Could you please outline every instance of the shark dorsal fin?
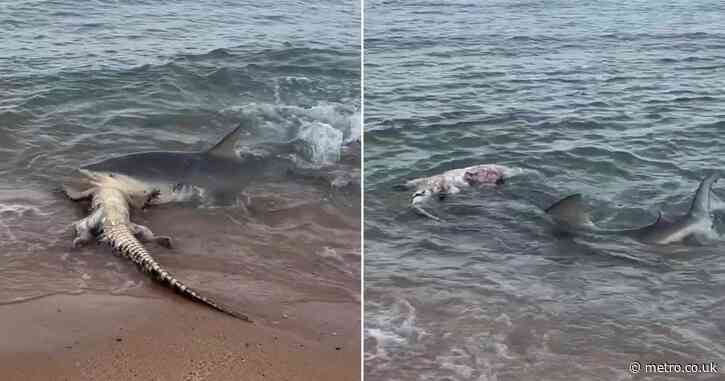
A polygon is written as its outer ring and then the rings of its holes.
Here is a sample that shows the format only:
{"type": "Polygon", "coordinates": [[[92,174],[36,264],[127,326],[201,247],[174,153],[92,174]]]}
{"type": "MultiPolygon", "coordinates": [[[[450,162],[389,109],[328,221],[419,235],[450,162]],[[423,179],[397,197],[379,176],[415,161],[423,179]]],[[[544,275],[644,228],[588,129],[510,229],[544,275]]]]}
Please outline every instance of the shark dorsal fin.
{"type": "Polygon", "coordinates": [[[719,176],[718,174],[713,174],[702,180],[696,192],[690,209],[688,215],[691,216],[706,216],[710,214],[711,193],[711,189],[714,183],[718,180],[719,176]]]}
{"type": "Polygon", "coordinates": [[[662,211],[658,211],[658,216],[655,222],[649,226],[669,225],[673,222],[671,221],[665,217],[662,211]]]}
{"type": "Polygon", "coordinates": [[[656,225],[662,221],[663,221],[663,215],[662,211],[658,211],[658,216],[656,220],[653,225],[656,225]]]}
{"type": "Polygon", "coordinates": [[[558,222],[564,223],[572,227],[577,227],[594,226],[587,211],[583,203],[582,195],[577,193],[566,197],[560,200],[545,210],[545,212],[558,222]]]}
{"type": "Polygon", "coordinates": [[[238,138],[244,126],[240,125],[221,139],[218,143],[208,150],[206,152],[207,155],[231,159],[237,159],[236,146],[239,138],[238,138]]]}

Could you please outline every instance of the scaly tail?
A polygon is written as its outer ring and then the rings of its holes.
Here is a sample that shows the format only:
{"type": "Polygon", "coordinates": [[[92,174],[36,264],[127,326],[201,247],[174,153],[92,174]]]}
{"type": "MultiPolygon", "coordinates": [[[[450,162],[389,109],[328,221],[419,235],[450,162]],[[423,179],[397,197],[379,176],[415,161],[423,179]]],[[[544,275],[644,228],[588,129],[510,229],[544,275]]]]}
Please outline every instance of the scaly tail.
{"type": "Polygon", "coordinates": [[[118,224],[110,226],[103,226],[102,240],[107,242],[122,255],[137,264],[145,272],[151,275],[159,281],[168,284],[171,288],[185,296],[209,306],[219,311],[245,321],[252,322],[250,318],[243,314],[233,312],[213,301],[199,294],[179,281],[157,263],[146,249],[125,224],[118,224]]]}

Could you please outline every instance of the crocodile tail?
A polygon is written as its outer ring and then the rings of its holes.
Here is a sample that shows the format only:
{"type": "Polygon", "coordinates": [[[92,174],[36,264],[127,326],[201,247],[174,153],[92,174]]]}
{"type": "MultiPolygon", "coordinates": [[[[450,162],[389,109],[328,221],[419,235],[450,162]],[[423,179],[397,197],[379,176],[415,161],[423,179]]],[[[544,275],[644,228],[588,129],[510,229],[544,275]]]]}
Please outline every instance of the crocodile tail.
{"type": "Polygon", "coordinates": [[[119,224],[112,226],[103,226],[103,232],[102,239],[107,242],[117,251],[122,255],[135,263],[145,272],[153,277],[157,280],[168,285],[174,290],[187,297],[198,302],[205,304],[219,311],[245,321],[252,322],[250,318],[244,314],[233,312],[214,301],[199,294],[195,291],[178,280],[171,274],[160,266],[125,224],[119,224]]]}

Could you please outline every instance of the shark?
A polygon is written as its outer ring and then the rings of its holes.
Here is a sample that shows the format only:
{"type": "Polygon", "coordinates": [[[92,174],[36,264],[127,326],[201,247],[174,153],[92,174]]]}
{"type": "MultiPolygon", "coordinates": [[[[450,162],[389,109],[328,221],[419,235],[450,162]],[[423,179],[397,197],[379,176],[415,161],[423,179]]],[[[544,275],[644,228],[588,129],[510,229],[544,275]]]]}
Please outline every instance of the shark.
{"type": "Polygon", "coordinates": [[[622,235],[631,237],[645,243],[664,245],[683,241],[689,238],[707,236],[713,232],[712,207],[712,188],[719,178],[719,174],[712,174],[701,181],[694,195],[688,213],[673,219],[666,218],[660,211],[655,222],[645,226],[636,228],[617,230],[601,228],[592,221],[580,193],[570,195],[558,201],[544,210],[558,225],[563,230],[569,232],[592,232],[602,234],[622,235]]]}
{"type": "Polygon", "coordinates": [[[154,151],[134,153],[110,158],[83,166],[79,169],[98,175],[120,174],[144,184],[149,188],[158,191],[151,203],[156,204],[187,200],[193,196],[201,194],[208,197],[214,205],[228,205],[236,202],[241,191],[251,183],[267,176],[281,176],[290,172],[296,167],[295,153],[300,152],[302,142],[298,140],[288,142],[259,144],[248,150],[237,152],[237,145],[240,135],[250,127],[243,123],[229,133],[209,149],[190,152],[164,151],[154,151]]]}

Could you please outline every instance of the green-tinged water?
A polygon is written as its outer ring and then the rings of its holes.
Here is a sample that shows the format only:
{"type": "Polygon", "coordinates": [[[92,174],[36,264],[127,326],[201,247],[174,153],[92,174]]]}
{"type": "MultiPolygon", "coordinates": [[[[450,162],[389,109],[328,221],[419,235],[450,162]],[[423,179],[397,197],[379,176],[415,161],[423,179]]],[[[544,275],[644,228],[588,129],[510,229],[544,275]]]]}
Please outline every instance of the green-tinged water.
{"type": "MultiPolygon", "coordinates": [[[[686,363],[725,362],[724,244],[717,240],[702,246],[650,246],[621,237],[558,237],[541,210],[563,196],[580,191],[593,209],[593,219],[607,228],[638,226],[655,221],[659,209],[672,216],[685,213],[699,181],[711,171],[725,168],[725,7],[717,1],[492,1],[461,1],[439,3],[415,1],[368,1],[366,7],[365,183],[366,377],[376,380],[628,380],[628,363],[633,360],[686,363]],[[408,207],[410,193],[392,190],[401,181],[480,163],[496,163],[528,170],[497,189],[467,192],[432,204],[428,209],[446,222],[440,223],[416,215],[408,207]]],[[[680,374],[649,374],[650,379],[682,379],[680,374]]],[[[715,224],[723,232],[722,211],[715,211],[715,224]]],[[[721,182],[714,193],[725,195],[721,182]]],[[[710,373],[697,379],[719,379],[710,373]]]]}
{"type": "MultiPolygon", "coordinates": [[[[229,2],[40,2],[3,2],[0,9],[0,189],[0,302],[13,302],[55,293],[97,292],[153,296],[150,281],[108,247],[92,245],[73,251],[68,225],[85,214],[83,205],[71,202],[55,191],[79,166],[126,153],[153,150],[195,151],[207,148],[246,119],[259,123],[242,137],[242,145],[303,139],[309,146],[306,165],[338,173],[358,173],[358,166],[336,161],[342,145],[359,137],[360,68],[359,3],[326,1],[312,5],[290,1],[267,1],[244,4],[229,2]]],[[[333,302],[359,299],[359,194],[352,186],[337,191],[318,179],[304,180],[288,177],[267,184],[253,183],[239,199],[252,200],[249,209],[180,204],[158,206],[133,215],[134,222],[146,224],[157,234],[173,236],[176,247],[171,251],[148,244],[158,261],[187,284],[220,301],[254,315],[255,304],[293,303],[313,299],[333,302]]],[[[283,313],[276,306],[269,311],[279,317],[283,313]]]]}

